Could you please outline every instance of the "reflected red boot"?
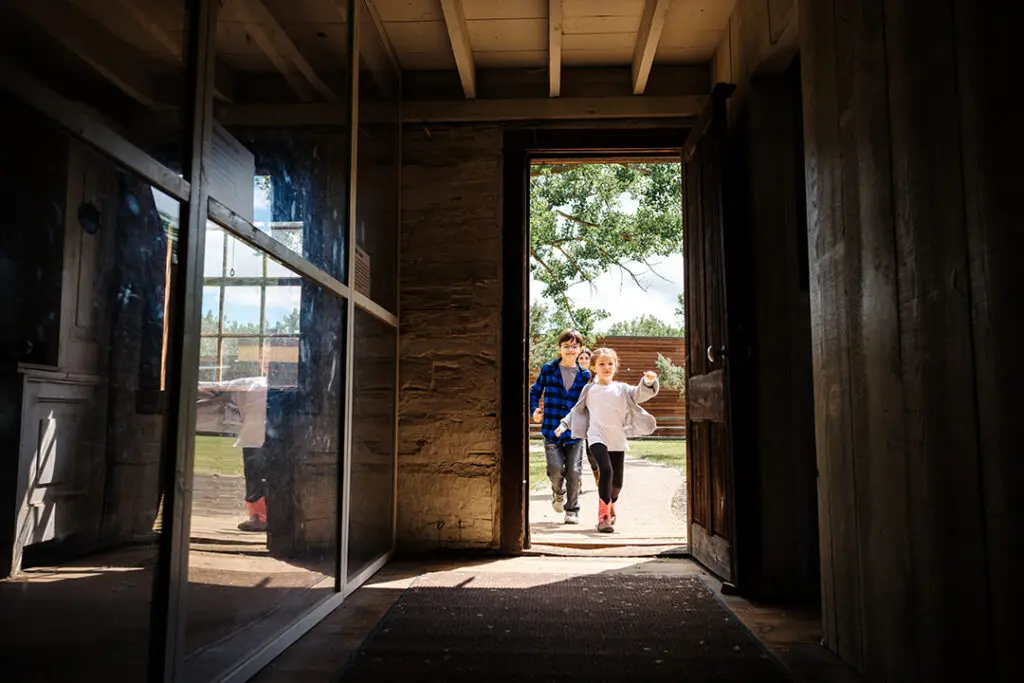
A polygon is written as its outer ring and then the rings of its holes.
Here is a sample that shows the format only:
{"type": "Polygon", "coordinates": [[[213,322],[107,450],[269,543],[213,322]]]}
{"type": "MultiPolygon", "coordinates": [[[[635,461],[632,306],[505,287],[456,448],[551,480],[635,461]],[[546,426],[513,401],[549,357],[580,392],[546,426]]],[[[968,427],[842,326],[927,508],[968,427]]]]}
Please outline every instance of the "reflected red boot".
{"type": "Polygon", "coordinates": [[[608,533],[612,532],[613,528],[610,519],[610,515],[609,511],[610,505],[602,500],[599,500],[598,519],[598,523],[597,527],[598,531],[608,533]]]}
{"type": "Polygon", "coordinates": [[[267,523],[266,502],[265,497],[261,497],[257,501],[253,502],[246,501],[245,503],[250,515],[249,519],[238,524],[238,528],[243,531],[258,532],[265,532],[267,529],[267,523]]]}

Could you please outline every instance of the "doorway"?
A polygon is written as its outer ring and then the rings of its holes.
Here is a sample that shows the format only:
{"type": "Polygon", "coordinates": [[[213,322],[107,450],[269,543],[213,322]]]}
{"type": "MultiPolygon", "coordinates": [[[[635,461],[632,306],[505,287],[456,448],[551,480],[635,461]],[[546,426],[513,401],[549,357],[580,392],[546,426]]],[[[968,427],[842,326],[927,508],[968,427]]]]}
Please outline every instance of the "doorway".
{"type": "MultiPolygon", "coordinates": [[[[681,125],[671,128],[613,129],[544,129],[512,130],[505,133],[504,158],[504,280],[502,356],[502,432],[504,459],[502,473],[502,548],[514,552],[530,549],[540,539],[548,542],[539,544],[584,553],[595,547],[613,547],[643,537],[597,533],[597,487],[586,454],[582,455],[583,490],[580,525],[564,525],[563,513],[555,512],[539,432],[532,437],[528,420],[529,394],[536,373],[529,373],[530,346],[535,354],[556,356],[556,348],[543,349],[545,334],[530,336],[531,283],[527,267],[530,248],[530,179],[552,174],[541,169],[595,168],[600,164],[614,164],[624,171],[639,164],[677,164],[687,130],[681,125]],[[545,526],[541,530],[546,539],[530,537],[534,521],[545,526]],[[537,519],[537,512],[546,510],[551,519],[537,519]]],[[[683,476],[678,467],[685,459],[677,409],[675,419],[675,466],[636,457],[637,461],[649,467],[664,467],[675,472],[678,486],[666,496],[665,508],[674,501],[677,509],[685,505],[683,476]]],[[[685,553],[685,516],[678,516],[672,530],[656,540],[650,533],[646,542],[685,553]]],[[[585,340],[592,351],[597,341],[610,346],[611,320],[585,340]]],[[[546,335],[562,323],[554,310],[548,312],[546,335]]],[[[631,365],[622,379],[638,379],[642,370],[631,365]]],[[[647,348],[648,358],[641,356],[640,363],[654,365],[658,354],[647,348]]],[[[679,257],[674,276],[681,280],[681,252],[676,251],[679,257]]],[[[575,326],[582,325],[564,310],[564,318],[575,326]]],[[[654,437],[673,436],[673,432],[665,428],[654,437]]],[[[627,311],[620,322],[624,325],[632,317],[627,311]]],[[[674,391],[662,389],[666,398],[674,391]]],[[[535,319],[539,310],[534,300],[535,319]]]]}
{"type": "Polygon", "coordinates": [[[609,157],[534,156],[529,166],[528,297],[528,368],[531,416],[527,460],[529,543],[531,550],[561,552],[572,550],[630,548],[632,553],[686,552],[685,333],[684,329],[681,168],[678,152],[662,155],[621,151],[609,157]],[[613,351],[616,367],[611,386],[637,387],[645,371],[657,372],[660,392],[643,403],[643,409],[657,420],[656,428],[619,445],[626,448],[619,468],[614,446],[610,447],[617,471],[599,469],[600,449],[590,449],[594,434],[554,435],[553,424],[589,385],[600,384],[592,366],[601,357],[610,358],[613,351]],[[599,526],[600,500],[613,503],[616,523],[599,526]]]}

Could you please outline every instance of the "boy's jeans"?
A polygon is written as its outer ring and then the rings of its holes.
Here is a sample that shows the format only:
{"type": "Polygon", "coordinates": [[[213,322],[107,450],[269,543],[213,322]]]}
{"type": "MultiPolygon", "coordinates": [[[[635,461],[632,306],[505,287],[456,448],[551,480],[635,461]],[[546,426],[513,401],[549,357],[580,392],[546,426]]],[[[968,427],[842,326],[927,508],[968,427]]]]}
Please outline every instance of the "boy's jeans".
{"type": "Polygon", "coordinates": [[[578,498],[579,488],[582,471],[582,459],[583,441],[579,440],[574,443],[567,443],[561,444],[549,442],[545,442],[545,452],[547,464],[547,474],[550,480],[554,494],[559,497],[565,494],[564,510],[568,512],[579,512],[578,498]]]}

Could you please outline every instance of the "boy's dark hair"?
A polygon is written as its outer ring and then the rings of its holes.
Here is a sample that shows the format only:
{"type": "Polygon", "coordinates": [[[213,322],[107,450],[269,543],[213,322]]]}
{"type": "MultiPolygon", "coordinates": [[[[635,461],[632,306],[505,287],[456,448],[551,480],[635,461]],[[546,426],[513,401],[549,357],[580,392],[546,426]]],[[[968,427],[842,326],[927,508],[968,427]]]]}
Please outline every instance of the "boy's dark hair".
{"type": "Polygon", "coordinates": [[[573,341],[582,347],[583,343],[583,339],[581,333],[576,330],[567,329],[561,333],[558,338],[558,344],[559,346],[564,343],[569,341],[573,341]]]}

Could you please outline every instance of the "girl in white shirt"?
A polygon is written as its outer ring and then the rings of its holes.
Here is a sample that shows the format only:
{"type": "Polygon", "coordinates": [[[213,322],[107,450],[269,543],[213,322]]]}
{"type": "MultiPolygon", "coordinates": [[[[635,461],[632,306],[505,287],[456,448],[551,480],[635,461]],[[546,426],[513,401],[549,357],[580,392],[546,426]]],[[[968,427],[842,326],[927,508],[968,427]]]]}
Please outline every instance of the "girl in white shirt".
{"type": "Polygon", "coordinates": [[[563,419],[555,432],[556,436],[571,428],[573,434],[584,434],[599,468],[598,490],[599,494],[598,531],[612,532],[616,516],[614,507],[623,485],[625,451],[628,447],[627,438],[650,434],[656,427],[655,419],[638,405],[657,395],[659,388],[657,376],[653,371],[647,371],[636,387],[612,380],[619,365],[616,352],[609,348],[599,348],[594,351],[591,362],[593,381],[584,388],[576,405],[563,419]]]}

